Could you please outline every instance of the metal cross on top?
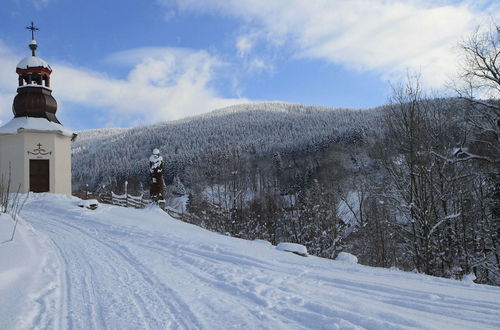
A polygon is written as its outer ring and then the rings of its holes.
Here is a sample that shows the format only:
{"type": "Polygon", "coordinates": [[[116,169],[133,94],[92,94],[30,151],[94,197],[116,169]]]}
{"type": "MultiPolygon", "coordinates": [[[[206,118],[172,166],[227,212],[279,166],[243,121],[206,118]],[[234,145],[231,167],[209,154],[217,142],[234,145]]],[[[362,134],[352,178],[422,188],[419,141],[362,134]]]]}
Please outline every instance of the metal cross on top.
{"type": "Polygon", "coordinates": [[[34,31],[36,31],[40,29],[36,27],[35,28],[33,21],[31,22],[31,26],[27,26],[26,29],[31,30],[32,36],[32,40],[35,40],[34,35],[34,31]]]}

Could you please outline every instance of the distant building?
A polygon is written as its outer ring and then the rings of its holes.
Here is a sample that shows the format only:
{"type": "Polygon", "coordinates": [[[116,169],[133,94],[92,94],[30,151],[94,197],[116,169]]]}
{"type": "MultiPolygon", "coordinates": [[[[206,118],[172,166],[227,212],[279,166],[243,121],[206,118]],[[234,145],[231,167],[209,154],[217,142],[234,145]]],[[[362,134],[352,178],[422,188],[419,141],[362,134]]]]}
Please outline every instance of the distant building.
{"type": "Polygon", "coordinates": [[[15,193],[18,189],[24,193],[29,191],[36,192],[49,192],[71,195],[71,143],[76,135],[62,126],[56,116],[57,102],[51,94],[50,83],[51,67],[42,59],[36,56],[37,43],[34,38],[34,31],[38,30],[32,24],[29,28],[32,32],[32,40],[29,45],[32,54],[19,62],[16,69],[19,85],[12,107],[14,118],[0,128],[0,175],[3,175],[5,184],[10,176],[10,191],[15,193]]]}

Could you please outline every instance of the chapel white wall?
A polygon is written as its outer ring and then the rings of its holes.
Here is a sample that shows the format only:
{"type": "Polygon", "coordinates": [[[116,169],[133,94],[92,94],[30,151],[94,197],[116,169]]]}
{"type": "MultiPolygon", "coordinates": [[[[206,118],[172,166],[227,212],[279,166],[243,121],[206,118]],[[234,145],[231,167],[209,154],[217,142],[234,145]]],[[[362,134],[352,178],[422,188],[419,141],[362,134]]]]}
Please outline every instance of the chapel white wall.
{"type": "Polygon", "coordinates": [[[24,171],[24,137],[18,133],[13,135],[0,135],[0,180],[3,180],[3,184],[6,185],[10,176],[10,191],[16,192],[19,187],[21,192],[26,192],[29,187],[26,187],[24,171]]]}
{"type": "Polygon", "coordinates": [[[24,193],[29,192],[29,169],[30,159],[49,159],[49,192],[63,194],[71,195],[71,137],[49,132],[29,132],[24,131],[14,134],[0,135],[0,173],[5,173],[4,177],[8,177],[9,163],[11,164],[11,191],[21,187],[20,191],[24,193]],[[38,144],[40,144],[47,154],[36,154],[35,150],[38,149],[38,144]]]}
{"type": "Polygon", "coordinates": [[[56,135],[54,141],[54,150],[56,150],[54,161],[54,177],[58,179],[54,183],[54,192],[61,194],[71,195],[72,191],[72,187],[71,162],[71,137],[68,136],[56,135]]]}

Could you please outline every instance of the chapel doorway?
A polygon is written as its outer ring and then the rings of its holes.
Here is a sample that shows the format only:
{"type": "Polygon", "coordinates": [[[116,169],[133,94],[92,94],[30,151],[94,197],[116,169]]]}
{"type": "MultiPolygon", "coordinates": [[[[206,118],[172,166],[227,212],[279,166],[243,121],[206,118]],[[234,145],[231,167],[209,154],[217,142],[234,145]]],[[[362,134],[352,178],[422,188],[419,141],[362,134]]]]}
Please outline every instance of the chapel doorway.
{"type": "Polygon", "coordinates": [[[29,174],[30,186],[30,191],[35,193],[42,192],[48,192],[50,188],[49,185],[49,160],[40,160],[30,159],[30,170],[29,174]]]}

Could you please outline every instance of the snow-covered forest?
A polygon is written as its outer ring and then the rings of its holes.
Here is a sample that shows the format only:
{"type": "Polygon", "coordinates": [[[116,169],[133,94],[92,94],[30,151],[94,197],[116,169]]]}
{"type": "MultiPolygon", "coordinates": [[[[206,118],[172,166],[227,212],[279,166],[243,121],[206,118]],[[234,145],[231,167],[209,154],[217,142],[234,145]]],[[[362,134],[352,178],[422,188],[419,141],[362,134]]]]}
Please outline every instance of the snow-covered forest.
{"type": "Polygon", "coordinates": [[[143,180],[147,180],[147,170],[144,165],[153,148],[159,148],[167,163],[167,182],[171,182],[176,174],[183,177],[187,166],[197,164],[214,155],[237,150],[248,158],[265,158],[276,153],[298,153],[302,154],[325,148],[334,143],[348,144],[367,135],[378,122],[380,113],[379,109],[362,110],[334,109],[322,107],[280,103],[261,103],[255,104],[238,105],[212,112],[208,114],[178,121],[128,129],[101,129],[80,132],[73,148],[74,166],[74,186],[78,189],[87,184],[94,189],[127,179],[132,180],[139,176],[143,180]]]}
{"type": "Polygon", "coordinates": [[[500,110],[498,68],[487,63],[495,53],[483,40],[484,35],[476,34],[463,47],[472,62],[465,69],[463,84],[457,84],[455,98],[439,98],[427,96],[417,78],[411,76],[406,83],[395,87],[389,104],[377,108],[360,110],[338,109],[282,103],[266,103],[239,105],[184,120],[128,129],[106,129],[81,132],[73,150],[74,189],[83,189],[88,184],[91,191],[114,190],[120,192],[126,179],[131,190],[142,192],[148,189],[148,158],[153,148],[159,148],[165,161],[165,179],[172,197],[186,193],[185,220],[209,229],[237,237],[266,239],[273,243],[285,241],[306,245],[311,254],[332,258],[342,251],[354,253],[362,264],[411,270],[432,275],[457,278],[473,273],[478,283],[500,284],[499,225],[499,133],[498,118],[500,110]],[[496,75],[488,75],[489,70],[496,70],[496,75]]]}

